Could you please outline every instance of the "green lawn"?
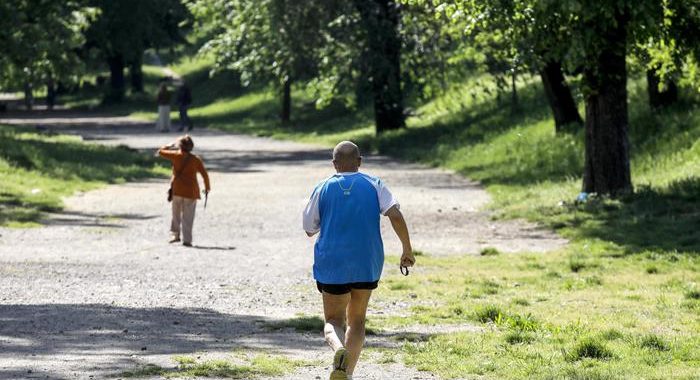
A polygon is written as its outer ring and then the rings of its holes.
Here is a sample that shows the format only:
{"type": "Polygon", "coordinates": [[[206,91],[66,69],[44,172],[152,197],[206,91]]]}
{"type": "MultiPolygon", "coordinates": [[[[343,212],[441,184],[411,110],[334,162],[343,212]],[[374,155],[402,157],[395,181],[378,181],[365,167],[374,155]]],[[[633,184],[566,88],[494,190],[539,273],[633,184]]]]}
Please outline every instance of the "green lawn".
{"type": "Polygon", "coordinates": [[[167,175],[168,171],[151,157],[124,147],[107,147],[95,144],[82,143],[79,137],[62,135],[51,135],[26,132],[22,129],[5,126],[0,126],[0,175],[3,180],[0,189],[0,225],[18,227],[35,226],[41,219],[43,211],[59,211],[62,207],[61,198],[79,191],[86,191],[107,183],[121,183],[125,181],[141,178],[167,175]]]}

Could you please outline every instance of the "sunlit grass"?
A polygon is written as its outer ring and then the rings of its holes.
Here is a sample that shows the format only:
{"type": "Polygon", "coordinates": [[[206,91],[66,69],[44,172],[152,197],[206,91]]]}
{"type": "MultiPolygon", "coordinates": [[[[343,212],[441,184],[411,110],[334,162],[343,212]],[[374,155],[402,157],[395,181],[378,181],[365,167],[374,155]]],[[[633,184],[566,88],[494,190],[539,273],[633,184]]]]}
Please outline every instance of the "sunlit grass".
{"type": "Polygon", "coordinates": [[[407,316],[372,317],[370,321],[375,328],[394,329],[413,324],[439,325],[448,324],[483,325],[485,330],[434,335],[425,341],[403,341],[401,360],[418,368],[434,372],[446,378],[460,378],[481,375],[489,379],[624,378],[692,378],[700,364],[700,353],[693,349],[700,343],[698,314],[700,301],[688,296],[688,290],[697,287],[700,258],[689,254],[663,258],[653,254],[622,258],[611,255],[604,245],[590,247],[574,244],[560,251],[538,254],[508,254],[443,258],[428,256],[419,258],[420,267],[407,278],[395,274],[386,277],[373,297],[377,303],[411,299],[414,305],[407,316]],[[585,255],[586,265],[576,271],[571,270],[571,256],[585,255]],[[657,274],[649,274],[643,269],[651,263],[660,269],[657,274]]]}

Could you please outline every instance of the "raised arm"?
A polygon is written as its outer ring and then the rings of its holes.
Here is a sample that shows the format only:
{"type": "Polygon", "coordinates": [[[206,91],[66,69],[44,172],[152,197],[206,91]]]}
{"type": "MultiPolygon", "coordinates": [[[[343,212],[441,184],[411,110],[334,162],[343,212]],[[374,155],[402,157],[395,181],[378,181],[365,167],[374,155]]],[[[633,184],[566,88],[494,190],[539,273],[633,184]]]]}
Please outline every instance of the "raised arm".
{"type": "Polygon", "coordinates": [[[174,144],[165,145],[161,147],[156,151],[155,156],[159,156],[168,159],[172,160],[172,158],[178,155],[178,148],[176,143],[172,143],[174,144]]]}
{"type": "Polygon", "coordinates": [[[397,205],[394,205],[384,214],[390,219],[392,227],[402,244],[403,252],[400,261],[400,265],[406,267],[412,267],[415,263],[415,258],[413,253],[408,230],[404,217],[397,205]]]}

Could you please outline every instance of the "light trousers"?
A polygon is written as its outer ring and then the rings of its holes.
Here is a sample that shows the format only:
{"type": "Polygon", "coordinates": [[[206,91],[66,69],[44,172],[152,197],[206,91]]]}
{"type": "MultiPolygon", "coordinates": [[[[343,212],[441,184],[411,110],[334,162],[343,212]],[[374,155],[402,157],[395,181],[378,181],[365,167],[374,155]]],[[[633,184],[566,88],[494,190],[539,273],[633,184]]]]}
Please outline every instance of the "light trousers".
{"type": "Polygon", "coordinates": [[[158,105],[158,118],[156,124],[156,128],[161,131],[165,131],[170,130],[170,106],[166,105],[158,105]]]}
{"type": "Polygon", "coordinates": [[[173,238],[179,238],[182,232],[182,241],[185,243],[192,243],[192,231],[197,199],[186,198],[179,196],[173,196],[172,202],[172,210],[171,233],[173,238]]]}

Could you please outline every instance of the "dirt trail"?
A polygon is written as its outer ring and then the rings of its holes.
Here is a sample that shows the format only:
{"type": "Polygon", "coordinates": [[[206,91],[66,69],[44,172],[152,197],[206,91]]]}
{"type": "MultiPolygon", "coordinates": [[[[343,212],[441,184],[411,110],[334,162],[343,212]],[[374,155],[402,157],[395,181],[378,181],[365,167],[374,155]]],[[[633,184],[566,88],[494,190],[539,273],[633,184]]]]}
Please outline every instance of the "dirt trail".
{"type": "MultiPolygon", "coordinates": [[[[311,275],[313,241],[300,230],[300,213],[313,186],[332,172],[328,150],[317,146],[203,130],[194,130],[195,151],[203,157],[210,171],[213,188],[206,211],[198,204],[194,235],[195,248],[168,245],[169,206],[165,201],[166,179],[116,185],[67,198],[65,211],[52,215],[41,229],[0,229],[0,378],[100,378],[134,369],[145,362],[174,367],[173,355],[222,356],[239,347],[260,348],[300,358],[330,361],[330,353],[319,334],[268,331],[263,323],[291,318],[298,314],[321,315],[320,298],[315,291],[311,275]]],[[[434,255],[471,254],[488,245],[507,252],[552,250],[565,243],[551,233],[522,222],[492,221],[488,212],[480,211],[490,198],[479,185],[446,171],[398,162],[384,157],[369,156],[362,170],[382,177],[400,201],[410,227],[415,248],[434,255]]],[[[174,139],[174,134],[157,134],[153,126],[126,119],[56,115],[50,118],[24,117],[0,119],[4,123],[48,126],[105,144],[124,144],[137,149],[151,150],[174,139]]],[[[380,364],[363,362],[356,374],[356,379],[421,379],[434,377],[397,364],[380,364]]],[[[322,366],[304,368],[284,379],[326,378],[327,370],[322,366]]],[[[398,253],[400,245],[383,220],[387,253],[398,253]]],[[[387,338],[370,338],[370,345],[381,346],[392,343],[387,338]]],[[[388,263],[386,271],[397,270],[394,263],[388,263]]]]}

